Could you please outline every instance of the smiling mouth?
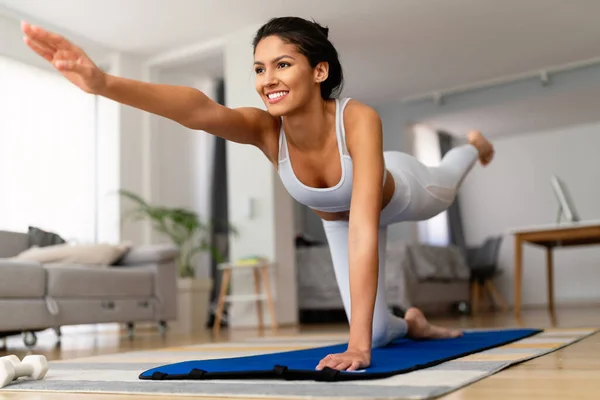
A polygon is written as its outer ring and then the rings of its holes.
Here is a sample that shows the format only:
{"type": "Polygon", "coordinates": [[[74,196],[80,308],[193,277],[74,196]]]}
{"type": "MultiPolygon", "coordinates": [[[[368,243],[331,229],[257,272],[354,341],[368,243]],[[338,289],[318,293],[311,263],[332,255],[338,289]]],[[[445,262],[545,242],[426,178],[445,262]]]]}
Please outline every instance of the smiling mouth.
{"type": "Polygon", "coordinates": [[[268,101],[272,104],[277,102],[281,100],[286,97],[289,92],[287,91],[281,91],[277,92],[274,92],[267,95],[268,101]]]}

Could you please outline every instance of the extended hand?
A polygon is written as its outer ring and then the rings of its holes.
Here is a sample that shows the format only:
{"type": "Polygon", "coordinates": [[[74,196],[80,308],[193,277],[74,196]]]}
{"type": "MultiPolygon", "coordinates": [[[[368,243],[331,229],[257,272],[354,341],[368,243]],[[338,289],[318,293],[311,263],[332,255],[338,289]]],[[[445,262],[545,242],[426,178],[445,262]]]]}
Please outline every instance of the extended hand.
{"type": "Polygon", "coordinates": [[[347,350],[345,353],[331,354],[321,360],[316,369],[321,370],[326,367],[338,370],[345,370],[352,371],[368,367],[370,364],[370,352],[351,350],[347,350]]]}
{"type": "Polygon", "coordinates": [[[105,75],[103,71],[96,66],[84,51],[63,37],[54,33],[45,30],[37,26],[33,26],[25,22],[21,22],[22,30],[24,34],[24,42],[36,53],[52,64],[51,65],[70,81],[81,89],[88,93],[96,93],[102,88],[105,83],[105,75]]]}

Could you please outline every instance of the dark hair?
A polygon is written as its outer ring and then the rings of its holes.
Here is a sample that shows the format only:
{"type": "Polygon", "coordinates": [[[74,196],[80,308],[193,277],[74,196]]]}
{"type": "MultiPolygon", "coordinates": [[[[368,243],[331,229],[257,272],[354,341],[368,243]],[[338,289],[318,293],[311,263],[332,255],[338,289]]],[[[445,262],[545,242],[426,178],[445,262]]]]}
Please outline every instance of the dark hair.
{"type": "Polygon", "coordinates": [[[306,56],[310,64],[313,68],[320,62],[327,62],[329,65],[329,71],[327,79],[320,84],[322,98],[326,100],[340,94],[343,84],[343,73],[337,50],[335,48],[328,38],[329,29],[318,24],[299,17],[281,17],[271,19],[257,31],[253,41],[254,52],[258,44],[263,38],[274,35],[279,37],[286,42],[297,46],[298,52],[306,56]]]}

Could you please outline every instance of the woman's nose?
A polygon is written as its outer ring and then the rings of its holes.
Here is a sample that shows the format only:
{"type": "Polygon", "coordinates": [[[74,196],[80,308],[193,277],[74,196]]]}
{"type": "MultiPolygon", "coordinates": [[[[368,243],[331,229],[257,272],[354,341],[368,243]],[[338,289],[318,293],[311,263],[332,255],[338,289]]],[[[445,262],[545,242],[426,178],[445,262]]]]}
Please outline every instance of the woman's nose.
{"type": "Polygon", "coordinates": [[[264,78],[263,84],[266,86],[272,86],[276,84],[277,82],[277,78],[275,73],[268,71],[266,71],[264,77],[264,78]]]}

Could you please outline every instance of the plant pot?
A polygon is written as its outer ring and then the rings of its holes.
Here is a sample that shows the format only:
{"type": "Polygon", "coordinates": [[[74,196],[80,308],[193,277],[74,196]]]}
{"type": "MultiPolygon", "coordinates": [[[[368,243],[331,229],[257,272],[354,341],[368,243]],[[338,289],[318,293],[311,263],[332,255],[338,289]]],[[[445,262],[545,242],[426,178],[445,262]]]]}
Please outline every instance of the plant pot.
{"type": "Polygon", "coordinates": [[[213,285],[213,280],[209,278],[179,278],[177,282],[178,288],[177,300],[178,302],[177,319],[171,325],[172,331],[183,334],[196,334],[206,332],[207,328],[206,326],[208,319],[211,292],[213,285]]]}

